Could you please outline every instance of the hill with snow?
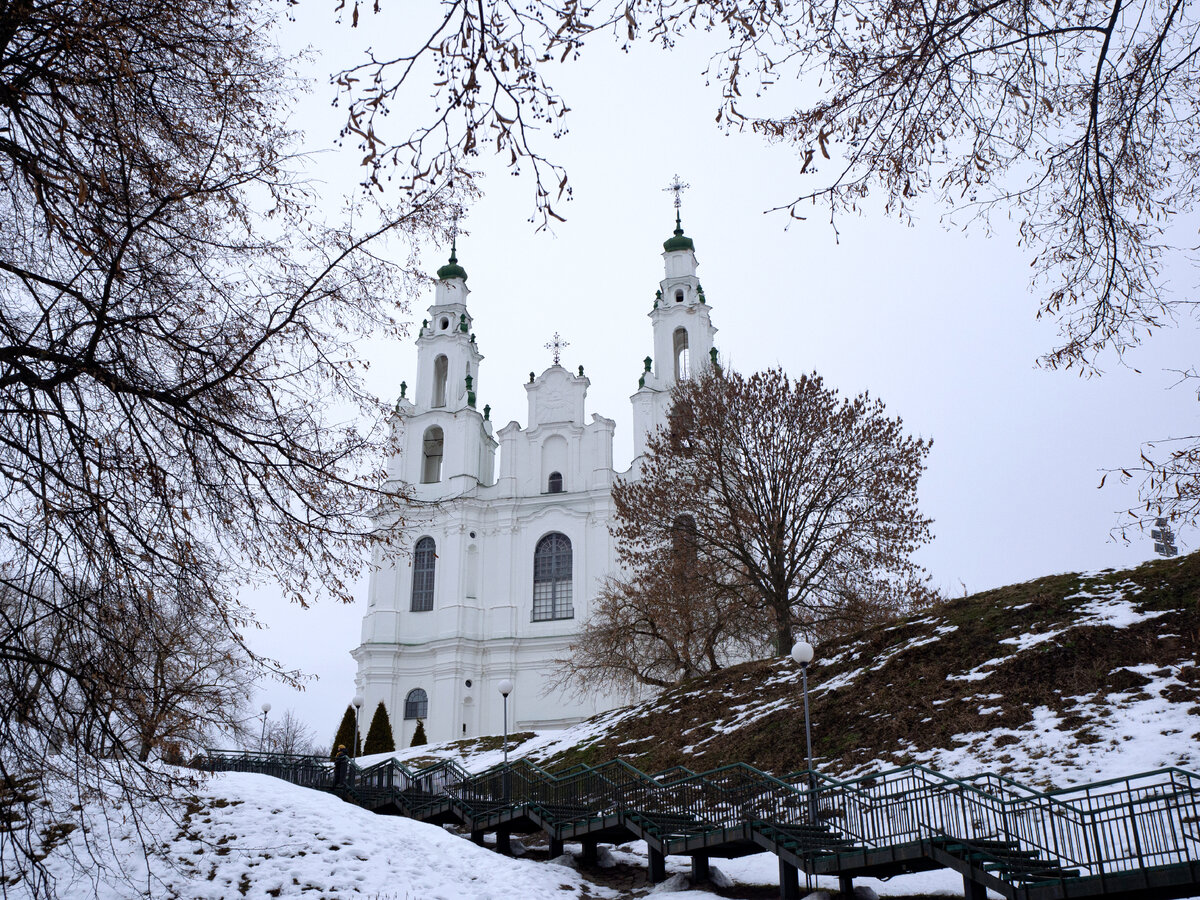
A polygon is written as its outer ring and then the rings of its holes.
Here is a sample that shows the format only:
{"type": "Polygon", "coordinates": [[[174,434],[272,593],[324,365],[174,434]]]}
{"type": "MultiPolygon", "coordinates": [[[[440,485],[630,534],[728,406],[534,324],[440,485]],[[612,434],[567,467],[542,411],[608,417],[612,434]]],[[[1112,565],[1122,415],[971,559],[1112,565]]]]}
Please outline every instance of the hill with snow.
{"type": "MultiPolygon", "coordinates": [[[[930,611],[823,646],[809,671],[817,767],[846,776],[917,761],[960,776],[992,769],[1034,786],[1078,784],[1171,765],[1200,770],[1200,554],[1125,571],[1053,576],[956,600],[930,611]]],[[[44,863],[61,898],[180,898],[212,900],[279,897],[366,898],[370,900],[535,900],[539,898],[635,898],[647,894],[644,844],[619,846],[601,857],[606,873],[576,871],[571,855],[550,862],[543,846],[531,846],[530,858],[505,857],[440,827],[369,813],[334,797],[259,775],[226,774],[209,778],[178,769],[178,790],[160,804],[134,809],[95,797],[80,803],[78,826],[57,829],[44,863]]],[[[799,672],[789,659],[749,662],[563,731],[512,736],[509,757],[526,756],[548,767],[625,757],[649,772],[680,764],[699,771],[739,760],[779,774],[804,768],[804,724],[799,672]]],[[[776,882],[775,857],[766,854],[720,862],[724,887],[691,896],[765,897],[776,882]]],[[[498,737],[401,750],[396,756],[412,765],[450,756],[474,772],[500,763],[504,750],[498,737]]],[[[942,870],[869,883],[882,896],[962,895],[960,877],[942,870]]],[[[32,897],[12,866],[0,839],[0,872],[7,897],[32,897]]],[[[673,859],[663,890],[686,889],[686,859],[673,859]]]]}
{"type": "MultiPolygon", "coordinates": [[[[1034,786],[1068,785],[1167,766],[1200,769],[1200,553],[1185,557],[1151,562],[1132,570],[1051,576],[954,600],[926,612],[819,647],[809,675],[815,757],[822,770],[847,776],[917,762],[957,775],[993,770],[1034,786]]],[[[680,764],[699,770],[742,761],[778,775],[806,768],[801,674],[789,658],[749,662],[665,692],[652,701],[608,713],[563,732],[519,735],[515,751],[548,766],[626,758],[649,772],[680,764]]],[[[500,761],[499,741],[487,738],[401,751],[398,758],[423,759],[451,756],[474,770],[500,761]]]]}

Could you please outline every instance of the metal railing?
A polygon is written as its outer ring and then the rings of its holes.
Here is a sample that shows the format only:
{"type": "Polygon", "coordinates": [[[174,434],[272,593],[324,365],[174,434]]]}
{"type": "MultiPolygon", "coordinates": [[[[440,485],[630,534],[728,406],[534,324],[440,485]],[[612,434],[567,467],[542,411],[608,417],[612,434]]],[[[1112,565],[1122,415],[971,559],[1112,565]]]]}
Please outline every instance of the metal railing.
{"type": "Polygon", "coordinates": [[[1019,882],[1036,864],[1006,872],[1000,862],[1024,857],[1045,861],[1067,879],[1200,861],[1200,775],[1173,767],[1081,786],[1040,792],[994,772],[961,779],[914,765],[847,780],[803,771],[779,778],[740,763],[697,773],[681,766],[648,775],[622,759],[550,772],[524,759],[472,774],[448,760],[414,770],[392,759],[363,769],[351,760],[334,761],[318,757],[209,750],[199,766],[212,771],[261,772],[309,787],[334,791],[372,809],[391,802],[413,815],[452,803],[464,818],[483,824],[517,817],[525,807],[559,822],[626,814],[672,835],[698,834],[758,822],[777,828],[823,829],[861,849],[879,849],[920,842],[955,841],[983,856],[992,847],[993,876],[1019,882]]]}

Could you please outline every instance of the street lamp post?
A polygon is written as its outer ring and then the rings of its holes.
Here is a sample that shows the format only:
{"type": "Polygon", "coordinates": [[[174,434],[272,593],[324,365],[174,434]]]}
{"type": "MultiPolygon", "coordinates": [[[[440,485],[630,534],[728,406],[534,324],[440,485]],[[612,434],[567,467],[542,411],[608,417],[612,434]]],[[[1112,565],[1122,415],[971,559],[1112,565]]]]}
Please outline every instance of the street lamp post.
{"type": "Polygon", "coordinates": [[[503,749],[505,770],[503,776],[503,800],[508,801],[511,794],[511,774],[507,768],[508,764],[507,731],[507,705],[508,697],[515,685],[511,679],[506,678],[499,681],[498,688],[503,698],[503,726],[504,742],[503,749]]]}
{"type": "Polygon", "coordinates": [[[271,709],[271,705],[269,702],[265,702],[261,705],[262,719],[262,728],[260,734],[260,746],[259,748],[260,754],[263,750],[265,739],[265,731],[267,720],[267,716],[271,709]]]}
{"type": "Polygon", "coordinates": [[[791,658],[801,667],[804,699],[804,709],[806,733],[807,761],[809,784],[809,810],[811,822],[815,825],[817,818],[816,782],[813,759],[807,678],[807,667],[814,657],[814,648],[808,642],[799,641],[792,647],[791,658]]]}
{"type": "Polygon", "coordinates": [[[507,700],[514,687],[513,680],[506,678],[499,682],[498,689],[503,698],[504,762],[506,766],[508,762],[507,747],[507,700]]]}
{"type": "Polygon", "coordinates": [[[355,730],[353,744],[351,751],[351,756],[356,757],[359,749],[359,714],[365,700],[361,694],[356,694],[352,701],[355,711],[355,730]]]}

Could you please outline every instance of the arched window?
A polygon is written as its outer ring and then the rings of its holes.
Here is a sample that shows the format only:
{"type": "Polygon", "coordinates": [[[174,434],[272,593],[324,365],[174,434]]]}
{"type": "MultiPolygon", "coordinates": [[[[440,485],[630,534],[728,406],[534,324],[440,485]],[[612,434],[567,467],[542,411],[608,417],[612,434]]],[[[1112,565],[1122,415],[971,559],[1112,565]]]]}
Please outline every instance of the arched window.
{"type": "Polygon", "coordinates": [[[428,717],[428,697],[426,691],[420,688],[414,688],[407,695],[404,706],[404,719],[408,720],[415,719],[423,719],[428,717]]]}
{"type": "Polygon", "coordinates": [[[561,473],[556,471],[550,474],[548,480],[548,493],[559,493],[564,491],[563,481],[563,477],[561,473]]]}
{"type": "Polygon", "coordinates": [[[446,403],[446,392],[448,372],[448,358],[444,355],[439,355],[434,361],[434,375],[432,401],[432,407],[444,407],[446,403]]]}
{"type": "Polygon", "coordinates": [[[422,483],[436,483],[440,481],[444,447],[444,439],[443,430],[438,426],[432,426],[426,430],[423,440],[423,450],[422,483]]]}
{"type": "Polygon", "coordinates": [[[429,611],[433,609],[436,559],[435,542],[431,537],[425,536],[417,542],[414,549],[411,611],[429,611]]]}
{"type": "Polygon", "coordinates": [[[534,557],[533,609],[532,620],[537,621],[573,618],[572,595],[572,552],[570,539],[560,533],[552,533],[543,537],[536,545],[534,557]]]}
{"type": "Polygon", "coordinates": [[[685,328],[681,327],[675,330],[673,337],[673,346],[675,377],[677,381],[690,377],[690,359],[688,339],[688,334],[685,328]]]}
{"type": "Polygon", "coordinates": [[[675,302],[679,303],[683,302],[684,298],[684,291],[681,289],[677,289],[675,296],[675,302]]]}
{"type": "Polygon", "coordinates": [[[694,414],[690,404],[681,401],[674,404],[668,413],[668,436],[671,452],[687,457],[692,456],[692,432],[694,428],[694,414]]]}

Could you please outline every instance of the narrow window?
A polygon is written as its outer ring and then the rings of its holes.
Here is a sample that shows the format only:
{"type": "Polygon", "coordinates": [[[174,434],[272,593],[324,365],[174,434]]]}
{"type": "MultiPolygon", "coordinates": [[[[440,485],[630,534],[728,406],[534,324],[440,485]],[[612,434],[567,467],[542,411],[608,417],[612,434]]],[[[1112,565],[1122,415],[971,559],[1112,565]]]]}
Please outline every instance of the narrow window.
{"type": "Polygon", "coordinates": [[[677,402],[668,413],[668,436],[671,452],[687,457],[692,456],[692,432],[694,428],[694,415],[691,406],[684,402],[677,402]]]}
{"type": "Polygon", "coordinates": [[[414,549],[411,611],[429,611],[433,609],[436,558],[435,543],[431,537],[425,536],[417,542],[414,549]]]}
{"type": "Polygon", "coordinates": [[[570,539],[560,533],[551,533],[542,538],[536,545],[534,559],[533,621],[539,621],[573,618],[572,595],[572,552],[570,539]]]}
{"type": "Polygon", "coordinates": [[[690,376],[690,359],[687,330],[681,327],[675,330],[673,337],[675,379],[678,381],[686,379],[690,376]]]}
{"type": "Polygon", "coordinates": [[[684,291],[681,289],[677,289],[675,296],[675,302],[679,303],[683,302],[684,298],[684,291]]]}
{"type": "Polygon", "coordinates": [[[446,406],[446,391],[448,372],[448,361],[446,355],[439,355],[434,361],[434,374],[432,406],[437,408],[446,406]]]}
{"type": "Polygon", "coordinates": [[[563,492],[563,475],[559,472],[552,472],[549,477],[548,482],[548,493],[558,493],[563,492]]]}
{"type": "Polygon", "coordinates": [[[415,719],[424,719],[428,717],[428,695],[422,688],[414,688],[407,695],[404,706],[404,719],[408,720],[415,719]]]}
{"type": "Polygon", "coordinates": [[[682,514],[674,519],[671,530],[672,550],[672,556],[676,562],[689,568],[693,568],[696,563],[696,520],[691,514],[682,514]]]}
{"type": "Polygon", "coordinates": [[[438,426],[432,426],[426,430],[423,440],[423,454],[422,483],[436,483],[440,481],[444,446],[444,438],[442,429],[438,426]]]}

